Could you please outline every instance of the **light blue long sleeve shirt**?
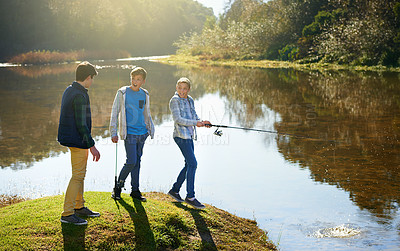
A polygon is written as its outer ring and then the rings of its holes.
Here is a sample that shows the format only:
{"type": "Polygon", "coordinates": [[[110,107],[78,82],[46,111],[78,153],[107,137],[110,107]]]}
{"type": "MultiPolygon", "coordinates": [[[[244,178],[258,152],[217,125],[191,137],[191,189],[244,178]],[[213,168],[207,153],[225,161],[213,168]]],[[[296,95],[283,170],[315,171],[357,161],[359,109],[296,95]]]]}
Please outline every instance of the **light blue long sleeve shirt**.
{"type": "Polygon", "coordinates": [[[174,123],[174,128],[173,137],[178,137],[184,139],[192,139],[197,140],[196,125],[200,120],[195,110],[194,102],[191,96],[188,96],[188,98],[180,98],[178,94],[176,93],[171,99],[169,103],[169,107],[173,117],[174,123]],[[187,107],[189,104],[189,109],[187,107]]]}

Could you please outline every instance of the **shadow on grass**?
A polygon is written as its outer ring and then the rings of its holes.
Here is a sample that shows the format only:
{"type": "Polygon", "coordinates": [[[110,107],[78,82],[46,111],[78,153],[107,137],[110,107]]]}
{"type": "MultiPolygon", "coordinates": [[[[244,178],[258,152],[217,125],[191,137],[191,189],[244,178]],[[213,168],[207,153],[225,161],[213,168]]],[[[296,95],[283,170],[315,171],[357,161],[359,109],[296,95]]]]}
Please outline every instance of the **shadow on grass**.
{"type": "Polygon", "coordinates": [[[61,222],[62,229],[64,248],[64,250],[77,250],[77,251],[81,250],[85,250],[85,233],[87,226],[88,225],[78,226],[72,224],[62,223],[61,222]]]}
{"type": "Polygon", "coordinates": [[[122,199],[117,201],[126,209],[130,216],[134,225],[135,229],[135,235],[136,249],[139,250],[147,249],[148,250],[156,250],[156,245],[154,235],[152,230],[151,230],[147,215],[141,201],[133,199],[134,207],[126,202],[122,199]]]}
{"type": "Polygon", "coordinates": [[[121,214],[120,207],[118,203],[118,200],[114,199],[115,204],[118,210],[119,214],[121,214]]]}
{"type": "Polygon", "coordinates": [[[217,248],[214,241],[210,231],[203,217],[200,213],[203,210],[191,208],[181,203],[173,202],[177,207],[187,211],[191,214],[195,222],[196,227],[199,234],[201,238],[202,242],[201,246],[201,250],[217,250],[217,248]]]}

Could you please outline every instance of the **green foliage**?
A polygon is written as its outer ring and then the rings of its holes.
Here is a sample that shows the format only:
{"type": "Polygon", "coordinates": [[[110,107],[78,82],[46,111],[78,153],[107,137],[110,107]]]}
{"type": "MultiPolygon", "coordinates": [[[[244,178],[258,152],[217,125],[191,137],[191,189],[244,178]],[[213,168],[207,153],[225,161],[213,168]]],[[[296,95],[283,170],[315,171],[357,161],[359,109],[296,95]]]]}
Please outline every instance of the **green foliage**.
{"type": "Polygon", "coordinates": [[[343,24],[332,27],[321,35],[318,39],[318,53],[330,62],[347,63],[357,62],[363,65],[376,65],[382,63],[381,56],[385,51],[390,50],[390,41],[393,40],[391,29],[388,23],[383,20],[379,20],[372,16],[367,16],[361,19],[355,18],[351,20],[347,21],[343,24]]]}
{"type": "Polygon", "coordinates": [[[319,34],[320,34],[321,30],[320,28],[320,24],[318,22],[314,22],[309,25],[305,26],[302,32],[302,35],[305,37],[313,36],[319,34]]]}
{"type": "Polygon", "coordinates": [[[14,0],[12,1],[0,1],[0,31],[3,36],[0,42],[0,58],[30,51],[41,50],[60,51],[83,50],[120,50],[127,51],[133,55],[156,55],[174,53],[173,41],[183,33],[191,31],[201,31],[206,19],[213,16],[212,10],[204,7],[198,2],[191,0],[77,0],[70,1],[58,0],[14,0]]]}
{"type": "MultiPolygon", "coordinates": [[[[0,32],[7,35],[0,42],[0,58],[30,51],[46,51],[43,56],[49,57],[48,51],[79,51],[83,49],[87,51],[99,50],[104,51],[125,51],[136,56],[174,53],[176,47],[178,53],[201,56],[213,59],[282,59],[307,61],[307,57],[320,59],[325,62],[360,65],[399,65],[400,48],[400,2],[390,0],[354,0],[350,1],[334,0],[309,0],[305,1],[291,0],[230,0],[226,12],[216,19],[211,10],[192,0],[76,0],[72,1],[56,0],[14,0],[0,2],[0,32]]],[[[61,57],[55,53],[51,53],[52,58],[61,57]]]]}
{"type": "MultiPolygon", "coordinates": [[[[394,39],[394,42],[398,44],[400,44],[400,2],[397,2],[393,8],[393,11],[395,15],[396,21],[396,28],[397,28],[395,32],[397,33],[394,39]]],[[[399,60],[400,61],[400,57],[399,60]]],[[[398,63],[400,64],[400,62],[398,63]]]]}
{"type": "Polygon", "coordinates": [[[179,48],[178,53],[186,54],[194,56],[197,55],[206,55],[211,57],[218,56],[216,57],[239,59],[245,59],[256,58],[264,52],[263,48],[258,46],[262,42],[264,30],[262,25],[254,22],[247,25],[241,22],[231,21],[226,30],[221,29],[218,25],[213,28],[204,28],[201,34],[194,32],[190,34],[185,34],[178,39],[174,44],[179,48]]]}
{"type": "Polygon", "coordinates": [[[293,45],[286,45],[285,47],[280,50],[279,51],[279,60],[284,61],[295,61],[298,57],[298,53],[299,49],[297,46],[293,45]]]}
{"type": "Polygon", "coordinates": [[[215,16],[208,16],[206,19],[205,23],[204,24],[204,29],[214,29],[217,24],[217,20],[215,16]]]}
{"type": "Polygon", "coordinates": [[[340,8],[331,12],[323,11],[319,11],[317,15],[315,17],[315,21],[309,25],[305,26],[302,32],[303,37],[314,36],[320,34],[324,29],[325,28],[330,27],[333,23],[338,22],[339,22],[341,17],[343,17],[345,12],[341,9],[340,8]]]}
{"type": "Polygon", "coordinates": [[[397,35],[394,37],[393,41],[398,44],[400,43],[400,31],[398,33],[397,31],[397,35]]]}
{"type": "Polygon", "coordinates": [[[393,1],[382,1],[356,2],[359,4],[354,4],[342,5],[340,10],[334,11],[334,15],[338,20],[329,27],[315,39],[315,48],[319,55],[327,62],[335,62],[343,64],[365,65],[369,66],[374,65],[386,65],[397,66],[398,59],[392,58],[398,55],[396,46],[392,43],[396,40],[395,16],[393,10],[393,1]]]}
{"type": "Polygon", "coordinates": [[[211,58],[229,58],[238,60],[245,59],[279,59],[279,50],[289,44],[294,44],[298,40],[298,36],[304,27],[303,23],[309,23],[321,6],[325,5],[327,1],[319,1],[313,0],[302,2],[294,0],[277,0],[268,2],[257,0],[238,0],[231,1],[230,8],[219,18],[217,26],[204,28],[201,33],[196,32],[190,33],[180,37],[175,44],[178,48],[178,53],[193,55],[200,55],[211,58]],[[304,9],[304,14],[298,11],[304,9]]]}
{"type": "Polygon", "coordinates": [[[397,19],[397,22],[400,22],[399,17],[400,19],[400,2],[398,2],[394,5],[393,9],[393,13],[394,12],[397,19]]]}
{"type": "Polygon", "coordinates": [[[276,43],[275,44],[268,46],[268,48],[265,53],[261,56],[261,60],[262,59],[274,60],[279,58],[279,49],[281,45],[276,43]]]}
{"type": "Polygon", "coordinates": [[[391,49],[393,50],[388,50],[383,52],[379,60],[379,65],[392,66],[396,67],[399,66],[400,66],[400,50],[398,49],[391,49]]]}
{"type": "Polygon", "coordinates": [[[347,11],[341,8],[340,8],[333,10],[331,14],[332,14],[332,22],[335,23],[340,22],[340,20],[346,17],[347,13],[347,11]]]}
{"type": "Polygon", "coordinates": [[[332,63],[362,65],[386,65],[397,66],[399,61],[400,25],[400,3],[390,0],[372,0],[368,1],[358,0],[351,1],[331,0],[309,0],[305,1],[291,0],[272,0],[268,1],[250,0],[230,0],[230,6],[214,26],[209,25],[202,32],[189,33],[179,39],[175,44],[179,48],[178,53],[185,53],[189,55],[200,55],[211,59],[228,58],[239,60],[243,59],[300,60],[304,62],[319,60],[332,63]]]}

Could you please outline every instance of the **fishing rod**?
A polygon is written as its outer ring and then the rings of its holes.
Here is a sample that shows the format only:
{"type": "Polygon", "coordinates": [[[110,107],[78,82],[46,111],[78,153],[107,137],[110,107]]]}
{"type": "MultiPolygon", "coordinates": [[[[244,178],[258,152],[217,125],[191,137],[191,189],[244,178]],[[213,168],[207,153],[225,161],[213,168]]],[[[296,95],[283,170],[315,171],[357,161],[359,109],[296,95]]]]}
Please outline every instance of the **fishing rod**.
{"type": "MultiPolygon", "coordinates": [[[[118,185],[117,175],[118,163],[117,164],[118,156],[118,142],[116,142],[115,145],[115,173],[114,186],[112,196],[116,201],[117,197],[113,196],[114,195],[117,193],[117,189],[118,185]]],[[[118,89],[119,87],[119,68],[117,71],[118,76],[117,80],[118,78],[118,89]]]]}
{"type": "Polygon", "coordinates": [[[217,128],[214,133],[214,135],[221,136],[223,134],[221,130],[218,129],[220,128],[224,128],[237,129],[249,131],[253,131],[267,133],[276,134],[280,135],[293,137],[297,138],[301,138],[319,140],[323,140],[321,139],[314,138],[307,136],[297,135],[295,134],[283,133],[275,131],[258,129],[252,128],[241,127],[233,126],[222,125],[212,124],[205,124],[205,126],[212,127],[217,127],[217,128]]]}

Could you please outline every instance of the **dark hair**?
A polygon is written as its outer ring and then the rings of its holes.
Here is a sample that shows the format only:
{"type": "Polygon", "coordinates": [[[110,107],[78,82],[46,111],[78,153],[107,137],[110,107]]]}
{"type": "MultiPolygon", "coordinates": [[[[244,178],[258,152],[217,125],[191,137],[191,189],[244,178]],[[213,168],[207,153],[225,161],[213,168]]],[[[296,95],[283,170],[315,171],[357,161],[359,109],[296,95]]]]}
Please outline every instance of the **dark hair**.
{"type": "Polygon", "coordinates": [[[83,81],[89,76],[91,76],[91,78],[94,78],[92,77],[98,74],[98,73],[93,65],[86,61],[84,61],[77,66],[76,71],[76,81],[83,81]]]}
{"type": "Polygon", "coordinates": [[[147,73],[145,69],[141,67],[136,67],[131,71],[130,76],[131,74],[131,78],[137,75],[141,75],[145,81],[147,74],[147,73]]]}

